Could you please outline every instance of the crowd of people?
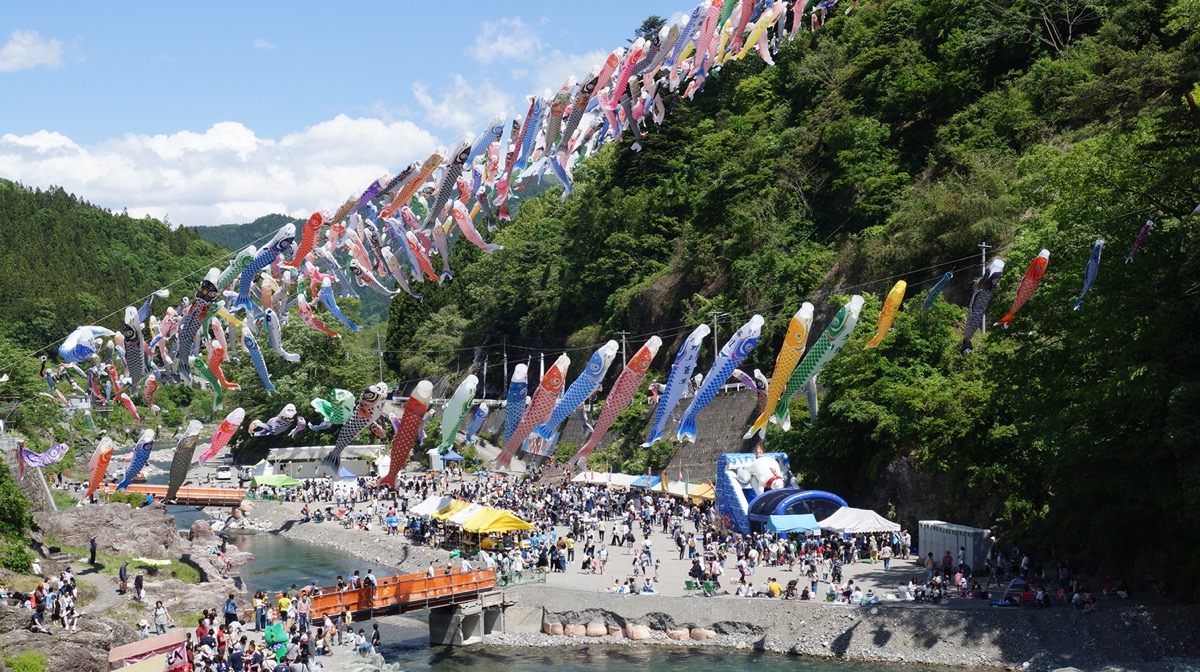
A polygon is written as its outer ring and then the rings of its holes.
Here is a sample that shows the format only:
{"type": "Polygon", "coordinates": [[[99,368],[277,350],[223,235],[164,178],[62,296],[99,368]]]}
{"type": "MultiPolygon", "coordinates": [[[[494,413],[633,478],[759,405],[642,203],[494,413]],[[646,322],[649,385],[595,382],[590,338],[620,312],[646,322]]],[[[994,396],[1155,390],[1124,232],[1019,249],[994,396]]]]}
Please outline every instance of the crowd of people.
{"type": "Polygon", "coordinates": [[[31,632],[49,634],[56,628],[62,631],[77,631],[82,613],[77,611],[78,587],[74,575],[69,568],[55,576],[43,577],[35,561],[34,572],[41,579],[34,590],[27,594],[12,590],[6,584],[0,584],[0,602],[31,611],[27,627],[31,632]]]}
{"type": "MultiPolygon", "coordinates": [[[[293,584],[289,590],[270,595],[261,591],[254,594],[248,612],[233,593],[219,607],[204,610],[195,629],[188,632],[184,643],[189,663],[195,672],[314,672],[325,667],[320,659],[333,655],[336,647],[347,647],[365,655],[376,651],[382,640],[376,624],[368,634],[362,626],[355,631],[351,614],[346,612],[335,617],[310,618],[313,598],[321,589],[314,583],[300,590],[293,584]],[[284,642],[268,642],[266,633],[277,624],[283,629],[284,642]]],[[[159,600],[152,613],[153,624],[144,618],[139,624],[140,635],[146,639],[175,626],[174,618],[159,600]]],[[[347,589],[371,584],[375,579],[370,569],[364,578],[356,570],[348,583],[339,578],[339,585],[347,589]]]]}

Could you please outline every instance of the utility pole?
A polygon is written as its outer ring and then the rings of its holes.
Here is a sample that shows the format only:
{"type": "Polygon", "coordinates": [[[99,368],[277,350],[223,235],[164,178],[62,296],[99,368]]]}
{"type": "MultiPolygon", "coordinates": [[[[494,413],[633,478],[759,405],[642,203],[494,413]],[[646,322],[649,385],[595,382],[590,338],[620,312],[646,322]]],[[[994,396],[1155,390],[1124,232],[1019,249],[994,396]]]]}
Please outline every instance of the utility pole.
{"type": "Polygon", "coordinates": [[[621,345],[622,363],[623,361],[622,369],[627,368],[627,362],[626,337],[630,332],[623,330],[618,332],[621,337],[621,345]]]}
{"type": "Polygon", "coordinates": [[[382,382],[383,380],[382,353],[381,344],[381,336],[377,331],[377,350],[379,366],[379,381],[382,382]]]}
{"type": "Polygon", "coordinates": [[[544,352],[541,352],[539,356],[540,356],[540,363],[539,386],[540,384],[540,380],[544,377],[545,373],[545,359],[544,352]]]}
{"type": "MultiPolygon", "coordinates": [[[[981,278],[986,277],[988,269],[987,251],[993,247],[982,241],[978,246],[981,250],[981,278]]],[[[986,333],[986,318],[980,326],[980,333],[986,333]]]]}
{"type": "Polygon", "coordinates": [[[505,335],[503,342],[503,369],[502,378],[503,382],[502,391],[502,395],[506,396],[509,384],[508,381],[508,367],[507,344],[507,340],[505,335]]]}
{"type": "Polygon", "coordinates": [[[713,321],[713,325],[712,334],[714,341],[713,361],[715,366],[718,360],[720,350],[720,346],[718,332],[718,319],[727,316],[727,313],[720,311],[710,311],[710,316],[713,321]]]}

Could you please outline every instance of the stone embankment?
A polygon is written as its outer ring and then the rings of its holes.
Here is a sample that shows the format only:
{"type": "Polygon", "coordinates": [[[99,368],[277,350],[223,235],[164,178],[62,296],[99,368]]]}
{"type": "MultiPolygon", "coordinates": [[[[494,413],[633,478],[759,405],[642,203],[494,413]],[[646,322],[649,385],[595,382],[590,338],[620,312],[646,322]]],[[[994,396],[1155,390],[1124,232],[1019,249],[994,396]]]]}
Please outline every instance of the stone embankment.
{"type": "Polygon", "coordinates": [[[509,590],[518,603],[506,613],[505,633],[489,639],[489,643],[517,646],[555,646],[583,643],[713,646],[763,650],[809,657],[962,666],[1020,667],[1037,671],[1072,667],[1084,670],[1176,670],[1200,650],[1200,609],[1190,606],[1154,606],[1106,602],[1096,612],[1086,613],[1063,606],[1039,610],[1008,608],[962,608],[891,603],[862,607],[764,599],[643,596],[580,592],[530,585],[509,590]]]}

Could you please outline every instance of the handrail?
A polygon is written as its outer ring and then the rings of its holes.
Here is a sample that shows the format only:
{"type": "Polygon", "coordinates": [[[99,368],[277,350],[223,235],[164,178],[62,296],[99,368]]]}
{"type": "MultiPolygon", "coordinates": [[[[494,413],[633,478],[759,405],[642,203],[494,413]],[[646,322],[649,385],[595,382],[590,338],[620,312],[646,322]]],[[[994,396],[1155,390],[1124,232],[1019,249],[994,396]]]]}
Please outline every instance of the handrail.
{"type": "Polygon", "coordinates": [[[320,595],[314,596],[311,611],[311,617],[337,616],[345,612],[371,612],[381,609],[397,608],[401,611],[425,608],[434,602],[447,600],[452,604],[462,598],[473,598],[477,593],[496,587],[497,581],[493,570],[479,570],[468,572],[440,573],[431,578],[422,572],[378,579],[377,586],[337,591],[335,587],[323,588],[320,595]]]}

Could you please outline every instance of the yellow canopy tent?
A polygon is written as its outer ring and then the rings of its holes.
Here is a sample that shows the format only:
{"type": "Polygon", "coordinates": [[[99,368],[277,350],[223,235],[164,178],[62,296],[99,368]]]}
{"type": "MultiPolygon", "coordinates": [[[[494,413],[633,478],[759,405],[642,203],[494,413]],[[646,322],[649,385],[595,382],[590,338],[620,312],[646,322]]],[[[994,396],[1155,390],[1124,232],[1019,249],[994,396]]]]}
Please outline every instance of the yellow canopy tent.
{"type": "Polygon", "coordinates": [[[122,672],[164,672],[168,663],[168,654],[162,654],[133,664],[118,668],[122,672]]]}
{"type": "Polygon", "coordinates": [[[465,531],[479,534],[498,533],[520,530],[530,530],[534,527],[510,512],[489,508],[485,508],[474,516],[465,521],[462,526],[465,531]]]}
{"type": "Polygon", "coordinates": [[[433,518],[443,521],[448,520],[451,516],[468,507],[471,503],[461,500],[454,500],[449,504],[432,514],[433,518]]]}

